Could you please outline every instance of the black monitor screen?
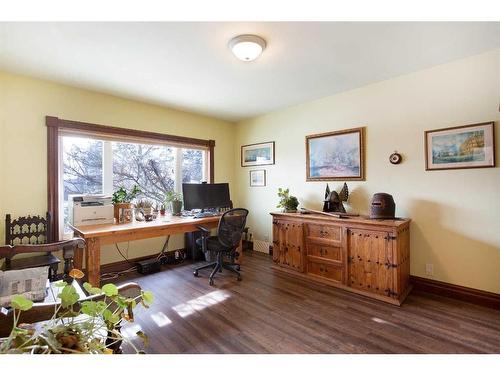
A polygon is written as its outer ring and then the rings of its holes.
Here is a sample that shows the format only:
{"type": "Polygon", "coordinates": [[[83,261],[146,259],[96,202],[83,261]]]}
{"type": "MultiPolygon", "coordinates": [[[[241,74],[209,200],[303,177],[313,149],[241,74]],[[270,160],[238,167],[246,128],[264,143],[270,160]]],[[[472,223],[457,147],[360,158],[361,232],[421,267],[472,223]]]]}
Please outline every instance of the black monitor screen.
{"type": "Polygon", "coordinates": [[[230,207],[229,183],[203,184],[183,183],[182,187],[183,189],[184,210],[203,209],[226,207],[230,207]]]}

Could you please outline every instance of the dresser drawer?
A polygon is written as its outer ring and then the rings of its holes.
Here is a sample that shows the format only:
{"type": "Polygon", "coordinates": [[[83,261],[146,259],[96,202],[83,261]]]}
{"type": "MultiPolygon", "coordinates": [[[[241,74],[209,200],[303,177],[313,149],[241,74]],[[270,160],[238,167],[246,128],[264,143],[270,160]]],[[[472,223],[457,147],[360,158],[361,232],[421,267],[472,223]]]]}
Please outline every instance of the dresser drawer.
{"type": "Polygon", "coordinates": [[[344,271],[342,267],[316,261],[312,261],[309,259],[307,263],[307,273],[341,283],[343,280],[343,275],[344,271]]]}
{"type": "Polygon", "coordinates": [[[342,250],[340,246],[332,246],[324,245],[313,243],[307,242],[307,254],[311,256],[322,258],[338,262],[342,262],[342,250]]]}
{"type": "Polygon", "coordinates": [[[316,238],[329,240],[336,241],[340,241],[341,237],[341,227],[339,226],[322,225],[316,224],[307,224],[307,231],[308,237],[312,238],[316,238]]]}

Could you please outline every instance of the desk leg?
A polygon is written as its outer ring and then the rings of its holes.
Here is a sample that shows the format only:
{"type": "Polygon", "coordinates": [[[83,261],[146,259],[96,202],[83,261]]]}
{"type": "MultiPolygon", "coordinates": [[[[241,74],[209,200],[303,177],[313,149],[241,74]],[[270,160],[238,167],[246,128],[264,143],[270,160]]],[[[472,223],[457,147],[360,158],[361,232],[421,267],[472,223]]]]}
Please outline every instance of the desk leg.
{"type": "Polygon", "coordinates": [[[73,268],[75,268],[79,270],[83,270],[83,263],[84,249],[82,248],[76,248],[74,252],[73,263],[73,268]]]}
{"type": "Polygon", "coordinates": [[[242,240],[240,240],[239,247],[238,245],[237,251],[239,255],[237,259],[235,259],[235,263],[241,265],[242,263],[243,257],[243,253],[242,240]]]}
{"type": "Polygon", "coordinates": [[[87,240],[85,257],[86,261],[86,267],[88,279],[88,282],[92,285],[96,287],[100,287],[100,253],[101,247],[99,238],[91,238],[87,240]]]}

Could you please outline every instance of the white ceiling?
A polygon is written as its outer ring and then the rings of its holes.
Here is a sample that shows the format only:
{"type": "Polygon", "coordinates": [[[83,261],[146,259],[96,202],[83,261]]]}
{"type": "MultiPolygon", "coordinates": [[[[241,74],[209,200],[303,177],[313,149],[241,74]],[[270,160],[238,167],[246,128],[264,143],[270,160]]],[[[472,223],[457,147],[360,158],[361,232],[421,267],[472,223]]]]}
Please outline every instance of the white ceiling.
{"type": "Polygon", "coordinates": [[[216,23],[174,22],[148,23],[8,23],[0,23],[0,69],[42,78],[138,100],[234,121],[263,114],[285,107],[326,96],[500,47],[500,23],[385,23],[294,22],[216,23]],[[228,51],[227,42],[234,36],[247,33],[258,34],[267,40],[267,47],[262,56],[254,62],[246,63],[238,60],[228,51]]]}

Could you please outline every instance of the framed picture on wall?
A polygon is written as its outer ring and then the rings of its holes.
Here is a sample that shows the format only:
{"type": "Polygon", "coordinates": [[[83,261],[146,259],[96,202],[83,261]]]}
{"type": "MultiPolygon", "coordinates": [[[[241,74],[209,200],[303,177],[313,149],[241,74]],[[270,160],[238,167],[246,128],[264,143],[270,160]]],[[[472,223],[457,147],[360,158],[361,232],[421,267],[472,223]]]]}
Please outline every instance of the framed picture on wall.
{"type": "Polygon", "coordinates": [[[274,140],[273,142],[268,142],[241,146],[241,167],[253,166],[266,165],[270,165],[275,163],[275,152],[274,150],[275,144],[274,140]]]}
{"type": "Polygon", "coordinates": [[[488,122],[461,126],[425,131],[425,146],[426,170],[441,170],[454,169],[477,168],[495,167],[494,122],[488,122]]]}
{"type": "Polygon", "coordinates": [[[262,187],[266,186],[266,171],[264,170],[252,170],[249,172],[250,176],[250,186],[253,187],[262,187]]]}
{"type": "Polygon", "coordinates": [[[306,181],[312,181],[337,180],[364,180],[364,127],[325,133],[306,136],[306,181]]]}

